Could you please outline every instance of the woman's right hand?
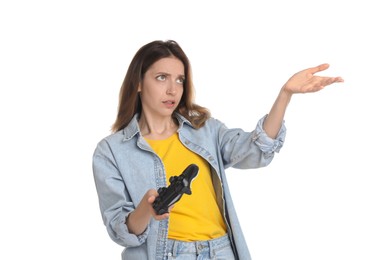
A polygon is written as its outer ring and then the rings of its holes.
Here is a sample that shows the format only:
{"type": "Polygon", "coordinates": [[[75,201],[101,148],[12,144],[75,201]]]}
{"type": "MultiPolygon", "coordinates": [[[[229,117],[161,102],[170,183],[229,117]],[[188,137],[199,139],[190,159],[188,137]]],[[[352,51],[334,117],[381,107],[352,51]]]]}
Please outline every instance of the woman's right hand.
{"type": "MultiPolygon", "coordinates": [[[[151,217],[158,221],[166,219],[170,216],[168,212],[161,215],[157,215],[153,207],[153,203],[158,195],[159,195],[156,189],[149,189],[145,194],[139,204],[134,211],[129,214],[126,220],[126,224],[128,228],[129,232],[138,235],[142,234],[145,230],[150,221],[151,217]]],[[[169,213],[170,212],[173,207],[172,205],[169,209],[169,213]]]]}
{"type": "MultiPolygon", "coordinates": [[[[169,213],[165,213],[161,215],[157,215],[153,207],[153,203],[158,195],[159,195],[157,191],[154,189],[149,189],[145,194],[139,206],[138,207],[143,203],[145,204],[144,206],[149,208],[150,213],[156,221],[157,220],[161,220],[165,219],[169,217],[169,213]],[[146,202],[143,201],[145,200],[146,202]]],[[[170,211],[173,206],[168,209],[170,213],[170,211]]]]}

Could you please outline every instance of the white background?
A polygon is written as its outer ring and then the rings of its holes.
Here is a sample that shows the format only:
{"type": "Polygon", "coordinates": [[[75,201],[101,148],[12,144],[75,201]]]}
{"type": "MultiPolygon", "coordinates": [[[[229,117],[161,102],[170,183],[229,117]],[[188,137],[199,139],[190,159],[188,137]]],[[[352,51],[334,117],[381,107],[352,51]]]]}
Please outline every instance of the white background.
{"type": "Polygon", "coordinates": [[[213,116],[223,121],[230,127],[240,127],[251,132],[259,118],[268,112],[282,85],[294,72],[326,62],[332,66],[322,75],[343,76],[345,83],[333,85],[318,93],[293,96],[286,115],[287,139],[282,150],[268,167],[254,170],[240,171],[229,169],[230,186],[253,259],[273,260],[286,259],[390,259],[390,189],[388,101],[390,45],[388,34],[390,21],[386,1],[303,1],[124,1],[16,1],[0,2],[0,53],[1,179],[0,183],[1,221],[1,259],[119,259],[122,248],[110,240],[101,219],[92,173],[92,153],[98,141],[108,134],[115,119],[119,89],[131,59],[140,46],[155,39],[178,41],[191,60],[198,103],[209,108],[213,116]]]}

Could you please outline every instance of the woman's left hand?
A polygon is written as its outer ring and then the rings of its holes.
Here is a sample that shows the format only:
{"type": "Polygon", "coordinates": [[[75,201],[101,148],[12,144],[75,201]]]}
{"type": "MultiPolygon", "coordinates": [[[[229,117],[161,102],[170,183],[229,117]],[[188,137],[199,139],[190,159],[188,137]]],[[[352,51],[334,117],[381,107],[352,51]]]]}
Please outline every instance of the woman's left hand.
{"type": "Polygon", "coordinates": [[[329,64],[325,63],[318,66],[306,69],[296,73],[287,81],[282,89],[290,94],[301,93],[305,93],[316,92],[331,84],[345,81],[340,77],[331,77],[319,76],[313,75],[318,72],[323,71],[329,68],[329,64]]]}

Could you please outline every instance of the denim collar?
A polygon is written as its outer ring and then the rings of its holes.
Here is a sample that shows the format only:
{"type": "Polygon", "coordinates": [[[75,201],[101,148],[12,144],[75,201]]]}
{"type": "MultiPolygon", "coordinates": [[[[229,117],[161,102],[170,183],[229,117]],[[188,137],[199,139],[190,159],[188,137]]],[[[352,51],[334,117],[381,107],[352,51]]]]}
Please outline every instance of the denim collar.
{"type": "MultiPolygon", "coordinates": [[[[131,140],[134,136],[139,135],[140,135],[140,131],[138,121],[139,113],[135,114],[130,122],[123,130],[124,137],[123,141],[126,141],[131,140]]],[[[175,111],[174,115],[177,119],[179,123],[178,133],[182,129],[184,124],[186,124],[192,127],[193,127],[190,121],[180,114],[176,112],[175,111]]]]}

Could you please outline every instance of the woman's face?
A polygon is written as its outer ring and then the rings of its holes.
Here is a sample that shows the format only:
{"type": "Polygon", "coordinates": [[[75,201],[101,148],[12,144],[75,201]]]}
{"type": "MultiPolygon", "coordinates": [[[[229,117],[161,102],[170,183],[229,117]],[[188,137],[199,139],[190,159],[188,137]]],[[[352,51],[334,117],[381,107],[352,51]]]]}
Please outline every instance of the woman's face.
{"type": "Polygon", "coordinates": [[[142,104],[142,112],[151,116],[165,117],[170,116],[177,107],[183,94],[184,82],[185,78],[184,71],[184,65],[180,60],[174,57],[169,57],[167,58],[163,58],[157,61],[147,70],[141,83],[138,89],[142,104]]]}

